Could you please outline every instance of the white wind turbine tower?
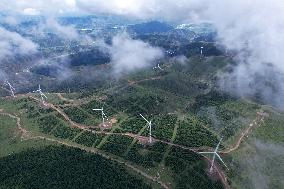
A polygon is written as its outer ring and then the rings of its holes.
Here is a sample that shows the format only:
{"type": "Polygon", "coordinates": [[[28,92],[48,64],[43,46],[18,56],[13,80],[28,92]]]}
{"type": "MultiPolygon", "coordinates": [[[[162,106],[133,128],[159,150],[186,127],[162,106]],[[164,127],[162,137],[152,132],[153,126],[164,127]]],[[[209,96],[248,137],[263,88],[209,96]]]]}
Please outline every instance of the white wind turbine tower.
{"type": "Polygon", "coordinates": [[[203,53],[203,48],[205,47],[201,46],[201,51],[200,52],[202,57],[203,53]]]}
{"type": "Polygon", "coordinates": [[[139,115],[148,123],[149,131],[149,142],[152,143],[152,121],[148,121],[142,114],[139,115]]]}
{"type": "Polygon", "coordinates": [[[222,163],[223,163],[226,168],[228,168],[220,156],[217,152],[220,144],[222,140],[222,138],[221,138],[218,144],[213,152],[199,152],[199,154],[213,154],[213,157],[211,162],[210,173],[212,173],[213,169],[214,162],[216,157],[217,156],[222,163]]]}
{"type": "Polygon", "coordinates": [[[15,94],[14,93],[15,89],[8,81],[7,79],[4,83],[4,85],[9,86],[10,92],[11,92],[11,96],[15,98],[15,94]]]}
{"type": "Polygon", "coordinates": [[[101,111],[102,118],[103,122],[103,126],[105,126],[105,118],[107,118],[107,117],[103,110],[103,106],[101,109],[93,109],[93,111],[101,111]]]}
{"type": "Polygon", "coordinates": [[[45,99],[47,99],[47,97],[42,91],[40,85],[39,86],[38,90],[32,92],[35,93],[39,93],[41,97],[42,102],[45,106],[45,99]]]}

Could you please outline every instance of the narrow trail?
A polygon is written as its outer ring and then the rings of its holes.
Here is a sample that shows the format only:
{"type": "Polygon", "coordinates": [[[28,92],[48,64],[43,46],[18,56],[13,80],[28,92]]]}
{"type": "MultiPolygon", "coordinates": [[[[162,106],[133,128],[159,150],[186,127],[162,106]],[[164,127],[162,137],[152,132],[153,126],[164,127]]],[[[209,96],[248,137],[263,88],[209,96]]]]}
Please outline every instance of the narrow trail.
{"type": "MultiPolygon", "coordinates": [[[[56,111],[62,116],[63,116],[66,121],[70,123],[71,126],[79,128],[83,130],[91,131],[91,130],[87,128],[90,128],[90,126],[82,124],[77,123],[71,120],[70,118],[61,108],[57,107],[51,103],[45,102],[45,106],[49,107],[56,111]]],[[[39,102],[40,104],[41,102],[41,100],[33,96],[28,96],[28,97],[33,99],[39,102]]],[[[97,127],[91,127],[94,128],[99,128],[97,127]]]]}
{"type": "Polygon", "coordinates": [[[27,135],[28,131],[22,127],[21,122],[20,116],[19,118],[18,116],[3,112],[2,108],[0,111],[0,115],[7,116],[13,119],[17,119],[16,120],[17,127],[20,132],[21,136],[21,138],[25,137],[27,135]]]}
{"type": "Polygon", "coordinates": [[[163,77],[159,76],[157,77],[153,77],[146,79],[135,81],[128,80],[128,83],[130,86],[136,84],[147,81],[156,80],[158,80],[162,78],[163,77]]]}

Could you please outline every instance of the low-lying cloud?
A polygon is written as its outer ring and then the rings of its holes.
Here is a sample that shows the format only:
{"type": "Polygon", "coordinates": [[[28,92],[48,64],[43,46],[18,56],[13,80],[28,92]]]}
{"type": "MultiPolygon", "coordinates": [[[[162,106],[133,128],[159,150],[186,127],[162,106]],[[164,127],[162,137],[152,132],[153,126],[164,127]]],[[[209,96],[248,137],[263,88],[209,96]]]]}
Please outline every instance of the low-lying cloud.
{"type": "Polygon", "coordinates": [[[47,18],[45,23],[43,27],[45,27],[47,29],[51,30],[51,31],[59,36],[64,39],[75,40],[79,39],[79,35],[75,28],[73,26],[69,25],[63,25],[59,24],[57,20],[55,18],[49,17],[51,18],[47,18]]]}
{"type": "Polygon", "coordinates": [[[116,76],[118,76],[124,73],[132,72],[144,68],[149,67],[154,65],[156,60],[163,58],[164,54],[161,48],[153,47],[147,43],[140,40],[131,39],[130,36],[125,33],[118,35],[113,37],[111,45],[104,44],[109,53],[111,57],[111,65],[116,76]]]}
{"type": "Polygon", "coordinates": [[[37,51],[37,44],[15,32],[12,32],[0,27],[0,60],[8,56],[13,56],[16,54],[24,55],[29,54],[36,53],[37,51]]]}
{"type": "MultiPolygon", "coordinates": [[[[170,0],[103,0],[30,0],[23,0],[19,2],[7,0],[0,1],[0,11],[6,13],[21,14],[30,12],[47,16],[53,15],[76,14],[113,14],[149,20],[156,19],[166,21],[174,21],[178,23],[207,22],[212,23],[217,30],[218,36],[218,42],[226,46],[228,50],[232,50],[238,54],[234,57],[238,64],[231,73],[222,78],[221,82],[226,83],[222,88],[235,94],[244,95],[250,95],[261,94],[262,98],[269,100],[269,97],[273,92],[274,96],[273,103],[284,102],[284,91],[283,80],[281,76],[273,77],[273,71],[277,69],[277,75],[284,75],[284,53],[282,53],[282,46],[284,43],[284,0],[240,0],[236,1],[220,0],[211,1],[199,0],[178,0],[174,1],[170,0]],[[272,85],[267,85],[263,88],[261,83],[256,85],[260,75],[269,81],[263,80],[263,82],[271,82],[272,85]],[[267,73],[267,65],[271,65],[267,73]]],[[[113,50],[113,61],[122,63],[129,62],[134,57],[128,57],[128,61],[118,56],[115,50],[113,50]]],[[[59,33],[63,33],[71,28],[62,28],[55,23],[51,23],[59,33]]],[[[75,33],[70,31],[70,37],[76,37],[75,33]]],[[[279,105],[284,109],[284,103],[279,105]]],[[[128,69],[133,69],[131,65],[128,69]]],[[[127,49],[122,50],[121,54],[127,49]]]]}
{"type": "Polygon", "coordinates": [[[284,184],[282,179],[283,167],[278,165],[283,165],[284,149],[282,145],[270,143],[268,142],[264,142],[260,140],[254,139],[251,143],[250,147],[248,152],[241,155],[241,160],[239,161],[241,168],[239,173],[246,175],[250,178],[248,184],[246,178],[241,184],[247,188],[263,189],[274,188],[276,186],[280,186],[284,184]]]}
{"type": "Polygon", "coordinates": [[[271,84],[261,89],[260,85],[254,85],[258,79],[257,77],[261,76],[271,81],[271,70],[276,70],[280,75],[284,73],[284,53],[282,52],[284,41],[284,1],[280,0],[274,0],[270,1],[262,0],[240,0],[236,1],[218,0],[214,1],[194,0],[178,0],[174,1],[166,0],[155,0],[151,1],[143,0],[130,0],[121,2],[117,0],[97,1],[99,0],[78,0],[77,6],[81,9],[94,13],[109,13],[128,16],[133,16],[145,19],[158,19],[181,22],[210,22],[216,27],[218,34],[218,42],[224,45],[228,49],[237,52],[235,59],[239,64],[235,67],[233,72],[222,78],[229,82],[222,86],[224,90],[241,95],[261,95],[263,99],[269,100],[269,95],[273,93],[278,95],[274,95],[273,103],[284,109],[284,103],[276,104],[284,100],[284,89],[282,77],[277,76],[271,84]],[[267,74],[267,63],[272,67],[267,74]]]}

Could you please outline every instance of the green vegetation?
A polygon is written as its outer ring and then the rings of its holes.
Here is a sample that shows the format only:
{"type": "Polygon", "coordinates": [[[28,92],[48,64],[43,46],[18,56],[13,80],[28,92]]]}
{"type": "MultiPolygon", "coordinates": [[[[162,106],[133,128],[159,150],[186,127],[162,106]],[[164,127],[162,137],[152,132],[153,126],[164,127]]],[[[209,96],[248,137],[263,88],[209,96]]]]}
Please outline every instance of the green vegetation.
{"type": "Polygon", "coordinates": [[[166,158],[165,165],[171,168],[175,174],[174,173],[174,177],[176,181],[176,188],[223,188],[222,184],[219,182],[213,181],[206,179],[206,175],[207,173],[205,172],[207,165],[202,159],[201,156],[200,156],[195,153],[185,150],[179,148],[173,147],[170,152],[168,157],[166,158]]]}
{"type": "Polygon", "coordinates": [[[64,139],[73,139],[81,130],[77,128],[72,128],[66,125],[66,123],[56,117],[57,116],[52,115],[48,115],[50,116],[43,117],[37,120],[39,127],[41,131],[42,132],[46,134],[51,134],[57,137],[64,139]]]}
{"type": "Polygon", "coordinates": [[[284,143],[284,126],[283,128],[284,122],[284,117],[283,113],[276,114],[272,112],[270,112],[269,115],[269,117],[265,119],[265,122],[259,127],[257,127],[255,134],[256,137],[265,141],[270,142],[282,144],[284,143]]]}
{"type": "Polygon", "coordinates": [[[162,157],[163,157],[160,152],[150,151],[144,148],[143,147],[141,144],[135,144],[130,150],[126,156],[126,159],[135,163],[146,168],[148,168],[156,166],[162,161],[162,157]]]}
{"type": "Polygon", "coordinates": [[[6,157],[0,159],[0,167],[1,171],[0,180],[0,188],[57,188],[55,189],[66,188],[118,188],[122,189],[129,188],[139,188],[137,189],[152,188],[140,179],[130,174],[120,165],[96,155],[90,154],[77,149],[51,146],[40,150],[36,150],[32,149],[21,153],[6,157]]]}
{"type": "Polygon", "coordinates": [[[196,117],[192,116],[185,121],[183,121],[179,122],[179,127],[175,141],[178,145],[179,144],[192,147],[208,146],[213,147],[218,143],[218,138],[214,135],[208,130],[204,127],[203,128],[203,123],[196,117]]]}
{"type": "Polygon", "coordinates": [[[177,116],[173,115],[160,115],[159,117],[154,119],[153,122],[153,131],[152,133],[154,138],[156,138],[161,139],[166,141],[170,141],[173,134],[173,129],[174,131],[175,124],[177,120],[177,116]]]}
{"type": "Polygon", "coordinates": [[[32,140],[22,141],[20,138],[20,134],[16,124],[16,120],[9,117],[0,115],[0,157],[2,157],[21,152],[31,147],[32,145],[35,149],[36,148],[48,145],[50,144],[48,142],[40,141],[30,141],[32,140]]]}
{"type": "Polygon", "coordinates": [[[131,143],[133,139],[127,136],[115,135],[113,135],[108,138],[108,140],[103,145],[100,149],[109,153],[111,153],[118,156],[123,156],[123,154],[127,151],[128,147],[131,143]]]}
{"type": "Polygon", "coordinates": [[[121,123],[120,127],[124,130],[122,131],[129,132],[137,134],[146,124],[144,120],[139,117],[133,117],[135,118],[130,118],[121,123]]]}
{"type": "Polygon", "coordinates": [[[98,145],[100,141],[101,141],[104,136],[105,135],[101,135],[94,133],[86,131],[85,132],[81,134],[78,138],[75,139],[75,142],[86,146],[90,147],[98,145]]]}
{"type": "Polygon", "coordinates": [[[88,119],[89,115],[87,114],[82,110],[76,107],[71,107],[73,108],[68,108],[64,109],[64,112],[68,115],[71,120],[77,123],[81,123],[81,124],[85,123],[86,119],[88,119]]]}
{"type": "MultiPolygon", "coordinates": [[[[22,97],[14,100],[8,99],[0,99],[0,109],[21,117],[22,125],[34,136],[49,136],[65,143],[77,145],[90,149],[99,148],[100,152],[119,159],[138,168],[153,176],[160,170],[162,182],[172,181],[170,188],[223,188],[221,183],[207,175],[207,164],[201,156],[188,150],[166,144],[165,141],[188,147],[215,147],[221,136],[225,137],[220,148],[231,145],[239,135],[256,117],[256,112],[264,107],[243,99],[236,98],[217,89],[216,80],[216,73],[225,67],[231,61],[223,57],[209,57],[205,58],[193,57],[183,65],[173,62],[169,63],[165,61],[161,65],[164,71],[145,69],[139,72],[130,74],[117,81],[100,81],[100,85],[105,82],[105,86],[85,89],[85,85],[80,86],[81,92],[63,95],[74,99],[74,105],[62,106],[64,102],[54,94],[50,94],[51,102],[60,107],[74,122],[88,126],[97,126],[101,121],[101,112],[91,109],[103,107],[108,118],[115,117],[118,122],[114,123],[113,128],[105,133],[95,133],[101,129],[97,128],[92,132],[72,127],[65,119],[55,111],[45,107],[30,98],[22,97]],[[152,134],[155,139],[162,140],[149,145],[143,145],[136,139],[122,134],[125,133],[140,134],[147,137],[149,133],[146,122],[138,114],[143,114],[147,119],[152,120],[152,134]]],[[[4,166],[4,162],[13,162],[23,160],[23,166],[27,164],[26,157],[30,154],[35,163],[30,165],[34,168],[21,176],[21,169],[26,170],[26,167],[13,167],[0,177],[0,187],[23,188],[36,188],[41,181],[43,186],[52,188],[65,183],[71,178],[74,187],[80,184],[80,187],[94,186],[92,180],[97,187],[114,188],[114,186],[127,188],[136,187],[140,183],[141,188],[149,187],[134,179],[123,168],[115,173],[113,163],[107,160],[97,160],[97,157],[77,150],[49,147],[40,151],[32,150],[11,156],[13,159],[0,159],[0,165],[4,166]],[[55,177],[47,175],[58,170],[60,174],[52,186],[43,184],[55,177]],[[51,161],[46,165],[38,164],[37,157],[43,161],[51,161]],[[104,185],[105,179],[111,179],[109,185],[104,185]],[[66,161],[70,159],[72,165],[67,162],[61,162],[61,158],[66,161]],[[122,175],[119,182],[117,177],[111,174],[122,175]],[[56,167],[57,163],[63,165],[62,169],[56,167]],[[37,179],[36,174],[46,177],[37,179]],[[97,162],[103,162],[101,167],[97,166],[97,162]],[[46,173],[40,172],[43,168],[47,169],[46,173]],[[94,166],[87,163],[94,161],[94,166]],[[68,175],[67,169],[73,170],[68,175]],[[102,172],[104,168],[110,172],[102,172]],[[65,176],[61,182],[57,180],[65,176]],[[107,163],[111,168],[105,167],[107,163]],[[12,172],[18,170],[19,174],[12,172]],[[37,180],[30,182],[31,178],[37,180]],[[78,157],[79,161],[73,162],[78,157]],[[54,166],[53,171],[49,170],[54,166]],[[85,179],[86,183],[81,182],[85,179]]],[[[15,120],[0,116],[0,123],[0,156],[21,152],[29,147],[38,147],[49,144],[45,141],[26,141],[20,142],[15,120]]],[[[282,144],[284,116],[277,112],[270,112],[270,117],[260,126],[253,129],[253,136],[264,141],[282,144]]],[[[233,153],[224,158],[227,164],[238,164],[231,158],[241,158],[241,155],[237,156],[233,153]]],[[[234,180],[238,170],[234,170],[227,175],[233,179],[233,184],[238,182],[234,180]]],[[[245,147],[246,143],[242,142],[240,147],[237,151],[245,147]]]]}

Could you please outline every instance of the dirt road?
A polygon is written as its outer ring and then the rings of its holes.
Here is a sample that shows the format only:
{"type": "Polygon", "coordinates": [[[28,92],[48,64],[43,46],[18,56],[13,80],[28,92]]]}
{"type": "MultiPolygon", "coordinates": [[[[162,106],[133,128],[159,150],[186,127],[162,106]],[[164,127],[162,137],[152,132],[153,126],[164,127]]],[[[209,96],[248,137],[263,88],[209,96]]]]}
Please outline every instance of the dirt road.
{"type": "Polygon", "coordinates": [[[269,117],[269,114],[262,112],[257,112],[257,116],[256,116],[255,120],[251,121],[253,122],[248,125],[250,126],[246,128],[237,139],[234,145],[229,148],[225,150],[220,152],[220,153],[225,154],[231,153],[232,152],[238,149],[241,143],[253,128],[259,125],[265,121],[263,120],[267,117],[269,117]]]}

